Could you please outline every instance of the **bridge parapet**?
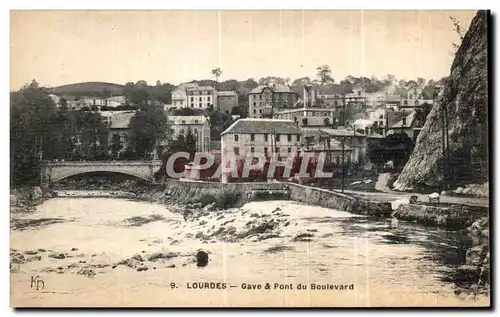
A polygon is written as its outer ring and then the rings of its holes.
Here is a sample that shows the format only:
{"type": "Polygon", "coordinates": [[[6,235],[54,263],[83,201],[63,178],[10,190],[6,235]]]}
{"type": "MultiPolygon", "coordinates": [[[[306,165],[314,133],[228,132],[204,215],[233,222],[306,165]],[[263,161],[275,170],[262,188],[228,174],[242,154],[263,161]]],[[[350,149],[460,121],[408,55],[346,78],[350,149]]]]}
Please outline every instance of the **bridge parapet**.
{"type": "Polygon", "coordinates": [[[48,161],[41,163],[41,178],[43,183],[47,183],[56,182],[65,178],[80,174],[96,172],[108,172],[119,173],[134,176],[149,181],[154,181],[154,174],[161,166],[161,161],[156,160],[154,161],[93,161],[79,162],[75,161],[59,162],[48,162],[48,161]]]}

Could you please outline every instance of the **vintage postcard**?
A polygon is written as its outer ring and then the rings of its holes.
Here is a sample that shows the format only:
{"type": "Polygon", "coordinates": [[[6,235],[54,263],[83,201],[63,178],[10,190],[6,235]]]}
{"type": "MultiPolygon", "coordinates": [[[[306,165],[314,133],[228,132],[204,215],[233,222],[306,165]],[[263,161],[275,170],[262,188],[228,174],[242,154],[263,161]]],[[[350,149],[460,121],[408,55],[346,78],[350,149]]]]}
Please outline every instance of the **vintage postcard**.
{"type": "Polygon", "coordinates": [[[488,44],[490,12],[483,11],[114,11],[11,11],[10,170],[10,286],[11,307],[490,307],[490,257],[488,44]]]}

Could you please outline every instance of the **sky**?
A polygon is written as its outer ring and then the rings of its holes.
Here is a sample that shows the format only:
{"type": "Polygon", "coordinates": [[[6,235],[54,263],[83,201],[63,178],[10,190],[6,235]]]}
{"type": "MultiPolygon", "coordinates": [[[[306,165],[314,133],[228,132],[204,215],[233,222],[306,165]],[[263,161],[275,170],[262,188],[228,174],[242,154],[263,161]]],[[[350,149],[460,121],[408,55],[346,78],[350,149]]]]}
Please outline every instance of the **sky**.
{"type": "Polygon", "coordinates": [[[332,70],[332,75],[337,82],[349,75],[383,78],[386,74],[393,74],[399,79],[415,79],[419,77],[436,80],[448,75],[454,55],[453,43],[460,43],[449,16],[455,16],[466,31],[477,11],[11,11],[11,89],[14,90],[35,78],[43,86],[51,87],[87,81],[100,81],[124,84],[129,81],[145,80],[150,84],[155,84],[157,80],[177,84],[195,79],[213,79],[211,68],[220,67],[223,72],[220,80],[234,79],[241,80],[271,76],[288,77],[292,79],[308,76],[314,79],[318,65],[328,64],[332,70]]]}

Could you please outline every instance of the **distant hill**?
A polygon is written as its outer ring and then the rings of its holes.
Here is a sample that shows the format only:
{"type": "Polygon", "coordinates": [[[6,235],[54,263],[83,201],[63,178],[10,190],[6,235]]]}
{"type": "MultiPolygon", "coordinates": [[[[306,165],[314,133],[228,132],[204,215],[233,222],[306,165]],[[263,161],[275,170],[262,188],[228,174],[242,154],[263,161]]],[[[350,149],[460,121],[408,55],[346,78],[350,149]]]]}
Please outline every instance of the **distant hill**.
{"type": "Polygon", "coordinates": [[[124,87],[126,86],[112,83],[100,82],[84,82],[82,83],[70,84],[57,87],[51,89],[50,92],[59,95],[84,96],[93,96],[105,94],[118,95],[124,94],[124,87]]]}

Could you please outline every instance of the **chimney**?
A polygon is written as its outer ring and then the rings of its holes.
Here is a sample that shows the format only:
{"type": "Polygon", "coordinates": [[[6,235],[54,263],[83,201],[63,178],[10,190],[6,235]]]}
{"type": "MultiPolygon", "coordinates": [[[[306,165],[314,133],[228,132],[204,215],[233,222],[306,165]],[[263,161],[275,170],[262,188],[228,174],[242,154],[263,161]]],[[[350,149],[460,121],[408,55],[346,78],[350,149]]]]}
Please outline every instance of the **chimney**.
{"type": "Polygon", "coordinates": [[[311,105],[314,105],[316,102],[316,92],[314,88],[314,87],[311,86],[311,105]]]}
{"type": "Polygon", "coordinates": [[[374,133],[374,128],[372,125],[370,128],[370,135],[373,135],[374,133]]]}
{"type": "Polygon", "coordinates": [[[406,126],[406,117],[403,116],[402,121],[402,125],[403,127],[406,126]]]}
{"type": "Polygon", "coordinates": [[[369,133],[369,127],[365,127],[365,135],[368,135],[369,133]]]}
{"type": "Polygon", "coordinates": [[[307,107],[308,101],[308,92],[307,87],[305,84],[303,90],[303,95],[304,107],[307,107]]]}

